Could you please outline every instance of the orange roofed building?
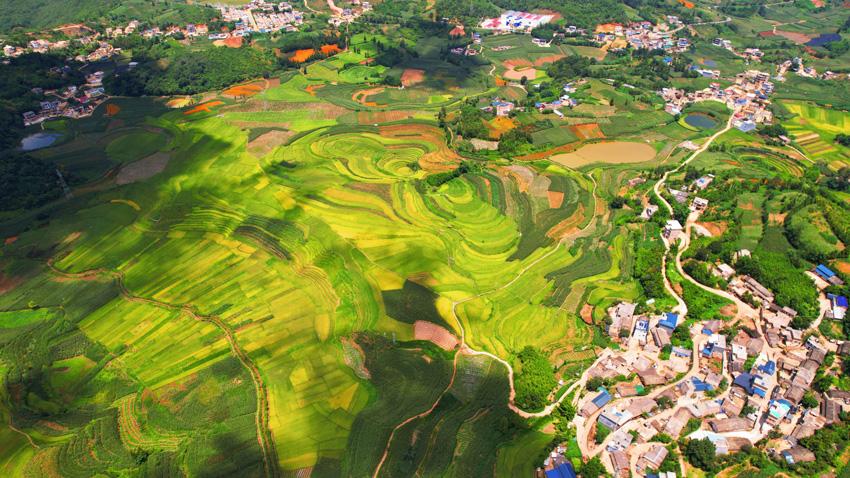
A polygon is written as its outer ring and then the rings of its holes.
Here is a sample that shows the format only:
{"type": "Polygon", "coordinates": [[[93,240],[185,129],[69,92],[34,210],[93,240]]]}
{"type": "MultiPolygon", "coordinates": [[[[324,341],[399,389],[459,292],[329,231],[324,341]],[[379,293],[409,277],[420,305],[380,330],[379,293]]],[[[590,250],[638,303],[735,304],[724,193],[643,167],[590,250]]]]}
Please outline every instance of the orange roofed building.
{"type": "Polygon", "coordinates": [[[462,37],[466,34],[464,26],[460,24],[454,27],[449,33],[450,38],[451,37],[462,37]]]}

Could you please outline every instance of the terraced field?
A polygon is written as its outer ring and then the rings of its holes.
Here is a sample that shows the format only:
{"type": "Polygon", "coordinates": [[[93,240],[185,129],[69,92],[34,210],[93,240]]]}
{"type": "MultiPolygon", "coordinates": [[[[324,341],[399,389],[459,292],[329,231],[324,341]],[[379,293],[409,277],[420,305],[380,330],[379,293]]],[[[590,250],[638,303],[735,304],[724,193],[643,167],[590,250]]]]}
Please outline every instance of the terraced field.
{"type": "MultiPolygon", "coordinates": [[[[249,99],[223,99],[213,113],[184,114],[181,110],[160,113],[104,143],[105,154],[120,169],[160,150],[168,153],[164,169],[117,187],[108,176],[59,205],[51,221],[28,231],[10,224],[2,237],[17,237],[3,248],[0,271],[14,285],[0,297],[4,325],[2,362],[13,398],[4,402],[3,413],[19,432],[5,429],[9,444],[0,455],[0,466],[37,474],[62,468],[84,476],[118,470],[129,473],[150,466],[160,470],[275,475],[311,469],[314,476],[368,476],[377,465],[384,445],[389,446],[382,473],[412,470],[404,457],[409,436],[419,436],[418,469],[470,473],[496,466],[497,449],[526,432],[522,426],[506,434],[485,433],[505,418],[516,419],[507,407],[507,379],[503,366],[485,357],[461,357],[414,340],[414,321],[433,321],[458,336],[463,325],[468,345],[508,360],[527,344],[564,355],[587,346],[593,334],[574,311],[559,306],[569,284],[555,277],[565,274],[590,279],[579,259],[601,246],[562,247],[599,212],[586,175],[545,163],[506,167],[486,164],[435,187],[426,178],[457,169],[462,159],[447,147],[443,131],[436,127],[434,102],[411,95],[418,119],[373,113],[363,127],[343,119],[358,115],[323,99],[322,78],[295,76],[249,99]],[[436,400],[440,382],[446,390],[436,411],[390,434],[403,419],[422,413],[436,400]],[[36,354],[21,337],[52,337],[58,348],[36,354]],[[217,469],[223,450],[240,457],[217,469]],[[457,309],[459,323],[452,317],[451,302],[472,298],[457,309]],[[44,375],[29,375],[29,366],[46,367],[44,375]],[[451,449],[470,450],[451,461],[451,449]]],[[[522,467],[508,452],[498,460],[507,470],[522,467]]],[[[535,431],[530,446],[544,445],[535,431]]]]}
{"type": "Polygon", "coordinates": [[[850,112],[818,106],[812,103],[801,101],[784,100],[782,104],[796,116],[790,121],[783,123],[796,144],[814,161],[824,161],[833,169],[839,169],[850,164],[850,148],[843,147],[834,142],[835,135],[847,132],[850,128],[850,112]]]}
{"type": "MultiPolygon", "coordinates": [[[[451,67],[429,71],[403,90],[369,84],[384,68],[361,65],[362,55],[345,53],[265,83],[250,95],[205,97],[202,104],[169,110],[156,99],[114,101],[118,105],[68,127],[69,142],[38,154],[65,158],[67,168],[81,167],[87,181],[68,198],[15,223],[0,224],[0,285],[0,370],[9,395],[0,397],[1,469],[17,474],[92,476],[96,475],[323,476],[512,475],[529,470],[528,457],[549,445],[541,423],[525,421],[507,407],[511,383],[505,368],[526,345],[540,349],[567,382],[595,355],[593,323],[615,299],[638,299],[630,240],[636,232],[623,210],[611,211],[607,205],[638,172],[670,159],[666,142],[682,140],[692,133],[674,124],[634,144],[647,126],[670,119],[652,113],[640,128],[609,121],[582,129],[564,124],[536,135],[533,142],[547,147],[608,137],[599,153],[560,161],[544,150],[518,160],[478,161],[460,157],[437,124],[438,110],[463,98],[493,93],[489,79],[457,84],[451,67]],[[455,336],[433,345],[413,330],[425,321],[436,325],[425,329],[455,336]],[[625,160],[606,146],[626,144],[633,155],[625,160]],[[463,342],[463,350],[439,346],[463,342]]],[[[624,101],[612,89],[600,88],[615,103],[624,101]]]]}

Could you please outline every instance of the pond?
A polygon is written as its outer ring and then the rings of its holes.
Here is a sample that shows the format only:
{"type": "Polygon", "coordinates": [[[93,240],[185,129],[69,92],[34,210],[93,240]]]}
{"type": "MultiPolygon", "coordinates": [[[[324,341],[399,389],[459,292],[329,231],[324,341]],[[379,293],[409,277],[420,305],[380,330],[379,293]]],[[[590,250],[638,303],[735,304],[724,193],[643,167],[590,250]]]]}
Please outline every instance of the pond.
{"type": "Polygon", "coordinates": [[[686,116],[684,120],[686,124],[696,128],[703,129],[709,129],[713,128],[717,125],[717,121],[713,118],[705,114],[697,113],[691,113],[686,116]]]}
{"type": "Polygon", "coordinates": [[[40,132],[29,135],[21,140],[21,151],[31,151],[48,147],[52,145],[63,136],[61,133],[40,132]]]}

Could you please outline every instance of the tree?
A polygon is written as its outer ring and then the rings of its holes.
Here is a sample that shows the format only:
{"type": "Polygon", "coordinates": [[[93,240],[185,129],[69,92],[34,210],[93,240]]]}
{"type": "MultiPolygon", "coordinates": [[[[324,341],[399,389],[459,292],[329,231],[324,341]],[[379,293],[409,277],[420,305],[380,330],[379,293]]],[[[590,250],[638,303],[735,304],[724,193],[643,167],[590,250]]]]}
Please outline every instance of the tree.
{"type": "Polygon", "coordinates": [[[598,455],[581,466],[579,474],[582,478],[598,478],[605,475],[605,469],[598,455]]]}
{"type": "Polygon", "coordinates": [[[602,444],[607,436],[611,433],[610,429],[598,422],[597,421],[595,440],[596,444],[602,444]]]}
{"type": "Polygon", "coordinates": [[[696,440],[689,440],[684,449],[684,454],[689,463],[703,470],[710,471],[715,464],[716,448],[714,444],[707,438],[696,440]]]}
{"type": "Polygon", "coordinates": [[[672,407],[673,403],[672,399],[664,395],[657,397],[656,401],[660,409],[668,409],[672,407]]]}
{"type": "Polygon", "coordinates": [[[626,200],[624,197],[620,196],[616,196],[616,197],[612,199],[609,203],[609,207],[612,209],[621,209],[626,204],[626,200]]]}
{"type": "Polygon", "coordinates": [[[808,409],[812,409],[818,407],[819,403],[817,399],[814,394],[810,391],[805,393],[800,402],[802,406],[808,409]]]}
{"type": "Polygon", "coordinates": [[[598,389],[604,385],[603,379],[599,377],[593,377],[588,379],[585,386],[588,391],[593,391],[598,389]]]}

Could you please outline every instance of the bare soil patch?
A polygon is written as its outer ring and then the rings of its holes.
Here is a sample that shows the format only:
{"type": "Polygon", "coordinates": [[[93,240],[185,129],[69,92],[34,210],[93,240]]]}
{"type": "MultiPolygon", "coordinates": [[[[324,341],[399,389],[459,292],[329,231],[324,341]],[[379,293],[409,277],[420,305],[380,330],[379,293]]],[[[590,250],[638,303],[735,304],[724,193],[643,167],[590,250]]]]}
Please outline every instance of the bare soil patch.
{"type": "Polygon", "coordinates": [[[594,308],[591,304],[584,304],[580,312],[580,317],[586,324],[591,325],[593,324],[593,320],[592,315],[594,308]]]}
{"type": "Polygon", "coordinates": [[[548,191],[547,194],[550,209],[555,209],[560,208],[563,202],[564,197],[564,193],[556,191],[548,191]]]}
{"type": "Polygon", "coordinates": [[[507,70],[503,75],[503,77],[510,80],[519,81],[524,77],[528,80],[534,80],[537,75],[537,70],[533,68],[525,68],[527,69],[515,70],[507,70]]]}
{"type": "Polygon", "coordinates": [[[736,304],[732,303],[733,304],[728,304],[722,307],[719,312],[723,315],[727,317],[734,317],[737,313],[737,308],[736,304]]]}
{"type": "Polygon", "coordinates": [[[701,226],[711,233],[712,237],[718,237],[722,235],[727,229],[728,225],[726,222],[700,222],[696,224],[701,226]]]}
{"type": "Polygon", "coordinates": [[[290,131],[275,130],[264,133],[248,143],[247,150],[251,153],[260,156],[264,156],[272,151],[276,147],[284,143],[289,138],[295,134],[290,131]]]}
{"type": "Polygon", "coordinates": [[[392,110],[390,111],[361,111],[357,113],[357,117],[358,123],[366,125],[371,124],[393,122],[414,118],[415,113],[414,111],[400,110],[392,110]]]}
{"type": "Polygon", "coordinates": [[[578,138],[583,140],[601,138],[606,138],[598,123],[585,123],[583,124],[578,124],[570,126],[570,129],[578,138]]]}
{"type": "Polygon", "coordinates": [[[618,164],[646,162],[653,159],[656,154],[655,148],[647,144],[635,142],[613,141],[588,144],[581,147],[574,152],[554,155],[550,159],[554,162],[571,168],[575,168],[595,163],[618,164]]]}
{"type": "Polygon", "coordinates": [[[170,154],[163,152],[158,152],[145,158],[126,165],[119,171],[115,179],[116,184],[121,185],[129,184],[147,179],[163,171],[167,165],[170,159],[170,154]]]}
{"type": "Polygon", "coordinates": [[[359,103],[365,106],[376,107],[382,106],[375,102],[367,100],[370,96],[378,94],[384,91],[385,87],[376,87],[355,92],[352,96],[352,100],[359,103]]]}
{"type": "Polygon", "coordinates": [[[813,36],[797,32],[791,32],[787,31],[777,30],[776,34],[790,40],[796,44],[804,44],[811,40],[813,36]]]}
{"type": "Polygon", "coordinates": [[[417,340],[424,340],[432,342],[445,350],[452,350],[457,346],[458,342],[457,338],[444,328],[440,326],[430,322],[418,320],[414,324],[414,338],[417,340]]]}
{"type": "Polygon", "coordinates": [[[401,82],[403,86],[407,87],[415,85],[420,83],[424,81],[425,75],[425,70],[409,68],[405,69],[401,77],[401,82]]]}
{"type": "Polygon", "coordinates": [[[534,61],[534,66],[543,66],[547,64],[552,63],[566,56],[562,54],[554,54],[546,56],[539,58],[534,61]]]}

